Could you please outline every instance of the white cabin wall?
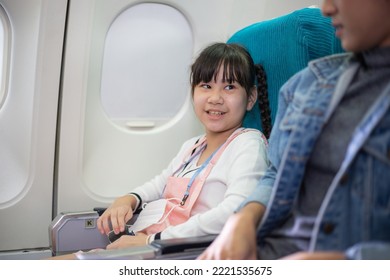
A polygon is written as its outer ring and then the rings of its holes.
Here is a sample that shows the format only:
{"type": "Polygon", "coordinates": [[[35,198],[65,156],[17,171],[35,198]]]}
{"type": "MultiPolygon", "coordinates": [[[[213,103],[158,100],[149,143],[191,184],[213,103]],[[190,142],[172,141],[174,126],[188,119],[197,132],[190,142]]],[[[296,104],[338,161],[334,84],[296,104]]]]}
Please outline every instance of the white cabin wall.
{"type": "Polygon", "coordinates": [[[29,1],[13,0],[1,0],[0,3],[9,18],[9,23],[7,27],[9,35],[9,43],[6,91],[5,101],[0,108],[0,219],[1,223],[0,238],[0,251],[29,248],[48,247],[48,226],[52,217],[52,203],[54,160],[57,118],[58,94],[60,86],[60,80],[62,49],[65,23],[66,5],[66,0],[33,0],[29,1]]]}

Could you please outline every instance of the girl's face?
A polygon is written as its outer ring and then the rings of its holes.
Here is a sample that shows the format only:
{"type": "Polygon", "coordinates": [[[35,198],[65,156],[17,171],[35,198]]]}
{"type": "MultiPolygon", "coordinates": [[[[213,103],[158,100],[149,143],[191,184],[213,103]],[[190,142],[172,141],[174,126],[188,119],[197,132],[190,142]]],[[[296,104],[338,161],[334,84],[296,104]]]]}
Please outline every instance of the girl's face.
{"type": "Polygon", "coordinates": [[[193,96],[193,101],[196,115],[205,127],[206,135],[223,133],[229,135],[242,125],[242,121],[246,111],[251,109],[255,103],[257,94],[254,86],[249,98],[244,88],[238,82],[228,83],[228,81],[223,81],[223,73],[221,69],[218,72],[216,82],[213,78],[210,82],[202,82],[195,86],[193,96]]]}
{"type": "Polygon", "coordinates": [[[368,50],[372,48],[390,46],[390,0],[323,0],[322,11],[325,16],[331,17],[333,26],[336,28],[336,36],[340,38],[344,49],[348,51],[357,52],[368,50]]]}

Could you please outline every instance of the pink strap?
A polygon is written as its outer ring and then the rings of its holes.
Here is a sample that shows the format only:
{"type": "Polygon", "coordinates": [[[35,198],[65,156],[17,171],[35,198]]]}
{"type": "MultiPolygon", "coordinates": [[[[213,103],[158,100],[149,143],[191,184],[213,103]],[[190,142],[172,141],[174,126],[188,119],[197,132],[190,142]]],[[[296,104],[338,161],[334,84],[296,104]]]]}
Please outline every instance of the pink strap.
{"type": "MultiPolygon", "coordinates": [[[[225,142],[219,149],[216,154],[215,154],[199,179],[199,181],[192,193],[188,198],[189,202],[187,207],[190,206],[192,207],[196,200],[197,200],[202,189],[207,177],[208,177],[212,169],[216,164],[218,160],[228,145],[238,136],[249,131],[257,131],[253,129],[242,129],[240,130],[236,130],[225,142]]],[[[184,205],[184,208],[186,208],[186,205],[184,205]]]]}

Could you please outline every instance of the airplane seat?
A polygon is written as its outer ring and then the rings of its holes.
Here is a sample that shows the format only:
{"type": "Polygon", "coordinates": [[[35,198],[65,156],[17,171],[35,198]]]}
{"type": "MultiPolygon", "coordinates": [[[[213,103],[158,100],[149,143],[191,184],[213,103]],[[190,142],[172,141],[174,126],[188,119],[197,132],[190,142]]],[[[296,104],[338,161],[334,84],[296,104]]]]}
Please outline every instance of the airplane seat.
{"type": "MultiPolygon", "coordinates": [[[[279,90],[284,83],[291,77],[300,70],[306,67],[309,61],[328,55],[343,52],[340,41],[334,34],[334,28],[330,25],[330,20],[322,15],[320,9],[316,8],[303,8],[286,15],[253,24],[242,29],[233,34],[228,41],[230,43],[238,43],[246,47],[253,59],[255,64],[261,64],[265,70],[267,77],[268,94],[270,106],[272,125],[276,116],[279,90]]],[[[252,110],[247,113],[244,120],[244,127],[255,128],[262,130],[260,116],[259,106],[255,106],[252,110]]]]}
{"type": "MultiPolygon", "coordinates": [[[[334,35],[334,29],[331,25],[329,19],[322,16],[319,8],[304,8],[283,16],[253,24],[238,31],[227,42],[243,44],[253,56],[255,64],[260,64],[264,67],[267,77],[268,90],[272,123],[276,114],[279,89],[288,79],[307,65],[309,61],[327,55],[343,52],[340,42],[334,35]]],[[[76,213],[60,213],[49,227],[50,243],[53,255],[57,255],[68,252],[71,247],[74,251],[85,249],[101,248],[108,239],[101,237],[96,228],[93,228],[99,215],[95,210],[93,214],[72,216],[76,213]],[[86,246],[75,249],[74,243],[79,246],[84,242],[75,242],[75,231],[79,240],[90,240],[95,239],[96,243],[93,247],[89,242],[86,246]],[[72,232],[72,238],[59,234],[63,231],[72,232]],[[65,216],[67,217],[60,226],[59,221],[65,216]],[[86,229],[86,221],[93,225],[86,229]],[[72,243],[72,246],[65,246],[66,243],[72,243]],[[85,222],[77,223],[80,219],[85,222]]],[[[189,259],[194,258],[207,246],[211,243],[215,236],[206,236],[199,238],[191,238],[164,240],[156,240],[149,245],[115,250],[106,250],[86,253],[78,258],[83,259],[189,259]]],[[[261,129],[260,107],[256,106],[245,117],[244,126],[261,129]]]]}
{"type": "MultiPolygon", "coordinates": [[[[75,211],[63,212],[57,215],[49,225],[49,242],[53,257],[74,252],[81,250],[88,250],[100,248],[105,248],[110,242],[110,238],[100,233],[97,228],[97,220],[104,212],[107,209],[103,207],[96,207],[92,210],[84,211],[75,211]]],[[[133,216],[127,223],[127,225],[132,225],[137,218],[140,211],[138,209],[133,215],[133,216]]]]}

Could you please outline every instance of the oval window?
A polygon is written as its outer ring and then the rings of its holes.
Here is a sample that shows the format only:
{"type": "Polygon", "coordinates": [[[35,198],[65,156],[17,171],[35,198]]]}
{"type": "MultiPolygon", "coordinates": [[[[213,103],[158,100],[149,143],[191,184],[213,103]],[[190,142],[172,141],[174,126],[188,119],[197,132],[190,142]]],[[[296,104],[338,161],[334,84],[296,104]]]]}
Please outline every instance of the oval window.
{"type": "Polygon", "coordinates": [[[115,20],[109,28],[105,41],[102,71],[101,92],[102,104],[105,112],[111,120],[134,129],[144,128],[152,128],[166,123],[176,115],[185,103],[189,93],[189,65],[192,59],[193,47],[193,40],[192,31],[187,20],[180,11],[164,4],[146,3],[133,6],[122,12],[115,20]]]}

